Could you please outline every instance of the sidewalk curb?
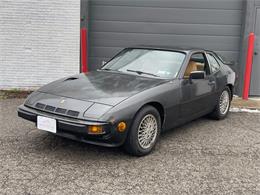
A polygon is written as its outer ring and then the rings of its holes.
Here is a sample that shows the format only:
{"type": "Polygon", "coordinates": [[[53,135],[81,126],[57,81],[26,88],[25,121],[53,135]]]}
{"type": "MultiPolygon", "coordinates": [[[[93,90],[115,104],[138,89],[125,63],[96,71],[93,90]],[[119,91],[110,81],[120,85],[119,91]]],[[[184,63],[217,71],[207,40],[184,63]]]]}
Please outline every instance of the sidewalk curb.
{"type": "Polygon", "coordinates": [[[230,112],[239,113],[257,113],[258,114],[259,113],[260,115],[260,109],[252,108],[243,108],[231,107],[230,110],[230,112]]]}

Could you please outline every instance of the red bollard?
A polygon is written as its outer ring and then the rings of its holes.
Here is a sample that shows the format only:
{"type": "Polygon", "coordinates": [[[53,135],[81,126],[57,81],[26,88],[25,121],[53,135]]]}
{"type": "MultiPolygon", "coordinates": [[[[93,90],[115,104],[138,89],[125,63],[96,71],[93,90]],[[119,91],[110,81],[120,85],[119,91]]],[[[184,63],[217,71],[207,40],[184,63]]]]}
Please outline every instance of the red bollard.
{"type": "Polygon", "coordinates": [[[250,33],[248,39],[248,47],[247,54],[246,65],[244,77],[244,83],[243,94],[242,98],[245,100],[248,100],[250,86],[251,78],[252,67],[253,61],[254,43],[255,37],[254,33],[250,33]]]}
{"type": "Polygon", "coordinates": [[[85,73],[88,72],[88,65],[87,60],[88,56],[86,55],[88,55],[87,50],[87,30],[86,28],[82,28],[81,31],[81,72],[85,73]]]}

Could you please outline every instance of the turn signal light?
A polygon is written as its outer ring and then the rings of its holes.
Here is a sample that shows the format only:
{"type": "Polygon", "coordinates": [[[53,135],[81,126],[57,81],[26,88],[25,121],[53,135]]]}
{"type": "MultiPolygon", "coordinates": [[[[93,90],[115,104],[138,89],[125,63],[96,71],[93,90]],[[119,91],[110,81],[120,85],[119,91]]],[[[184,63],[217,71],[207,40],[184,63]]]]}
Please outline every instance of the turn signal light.
{"type": "Polygon", "coordinates": [[[98,125],[90,125],[92,126],[88,126],[88,133],[91,134],[103,134],[103,127],[98,125]]]}
{"type": "Polygon", "coordinates": [[[125,122],[120,122],[119,124],[118,122],[117,130],[120,132],[124,132],[126,130],[126,126],[127,127],[125,122]]]}

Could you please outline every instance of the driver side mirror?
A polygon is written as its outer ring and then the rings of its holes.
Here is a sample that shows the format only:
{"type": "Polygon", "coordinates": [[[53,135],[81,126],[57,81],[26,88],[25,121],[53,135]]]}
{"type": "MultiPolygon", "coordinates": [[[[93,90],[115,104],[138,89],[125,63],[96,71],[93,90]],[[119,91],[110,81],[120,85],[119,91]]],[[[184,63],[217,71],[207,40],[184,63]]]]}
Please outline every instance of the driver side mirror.
{"type": "Polygon", "coordinates": [[[192,71],[190,74],[190,78],[189,76],[190,80],[195,79],[205,79],[206,76],[205,71],[192,71]]]}

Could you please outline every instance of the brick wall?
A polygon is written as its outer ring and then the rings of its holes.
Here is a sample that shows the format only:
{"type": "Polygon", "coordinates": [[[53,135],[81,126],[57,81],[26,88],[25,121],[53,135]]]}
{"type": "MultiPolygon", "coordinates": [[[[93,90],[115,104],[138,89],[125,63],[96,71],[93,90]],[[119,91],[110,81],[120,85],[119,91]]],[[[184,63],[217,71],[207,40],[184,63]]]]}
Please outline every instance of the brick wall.
{"type": "Polygon", "coordinates": [[[65,76],[74,74],[79,72],[79,49],[80,9],[80,0],[59,0],[55,1],[51,0],[1,0],[0,5],[0,89],[23,88],[31,88],[38,87],[57,79],[65,76]]]}

